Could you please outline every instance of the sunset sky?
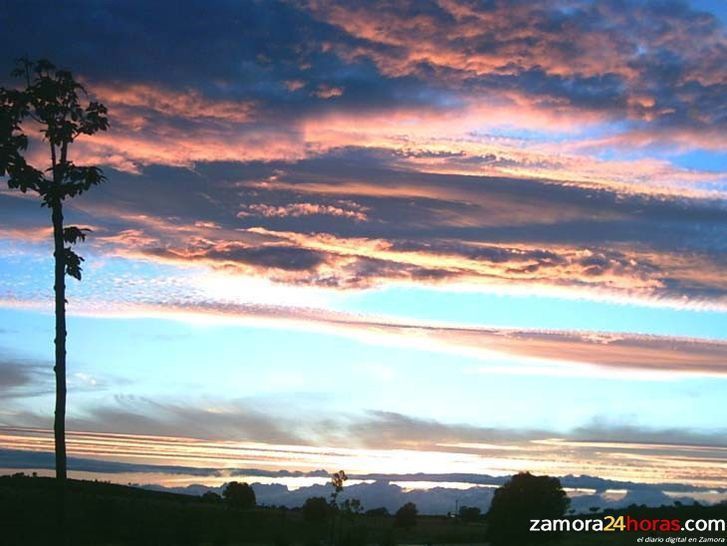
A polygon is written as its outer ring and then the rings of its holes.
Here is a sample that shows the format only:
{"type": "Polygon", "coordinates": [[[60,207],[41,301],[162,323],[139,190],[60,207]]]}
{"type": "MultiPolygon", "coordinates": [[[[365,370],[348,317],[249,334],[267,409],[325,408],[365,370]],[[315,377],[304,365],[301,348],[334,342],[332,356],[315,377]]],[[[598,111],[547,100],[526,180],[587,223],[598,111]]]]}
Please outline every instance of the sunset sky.
{"type": "MultiPolygon", "coordinates": [[[[71,154],[77,163],[102,165],[109,182],[65,205],[67,222],[94,230],[78,251],[86,258],[82,283],[69,278],[69,454],[87,462],[70,475],[161,483],[221,483],[236,468],[273,482],[283,471],[346,470],[353,474],[463,473],[502,476],[519,470],[727,489],[727,11],[727,3],[705,1],[445,0],[370,2],[45,2],[10,0],[0,12],[0,85],[16,85],[8,76],[17,57],[46,58],[72,71],[109,110],[111,130],[77,142],[71,154]],[[89,460],[125,465],[93,468],[89,460]]],[[[52,451],[53,374],[52,263],[49,215],[35,197],[10,190],[0,185],[0,468],[36,468],[34,453],[52,451]]],[[[45,149],[36,139],[28,155],[43,166],[45,149]]]]}

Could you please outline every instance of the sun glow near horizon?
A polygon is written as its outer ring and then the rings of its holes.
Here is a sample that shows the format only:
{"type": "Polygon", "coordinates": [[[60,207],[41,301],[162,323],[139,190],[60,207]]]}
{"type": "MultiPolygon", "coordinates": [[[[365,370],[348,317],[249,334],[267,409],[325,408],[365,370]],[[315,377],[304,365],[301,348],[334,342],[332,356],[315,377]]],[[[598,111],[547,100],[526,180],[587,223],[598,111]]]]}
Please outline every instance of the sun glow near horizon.
{"type": "MultiPolygon", "coordinates": [[[[395,448],[376,449],[323,446],[274,444],[179,437],[73,432],[69,432],[69,455],[79,459],[77,472],[83,472],[84,460],[123,463],[120,467],[109,466],[107,477],[136,474],[141,479],[146,474],[167,477],[159,483],[166,485],[185,481],[216,486],[233,478],[247,477],[254,481],[299,486],[328,482],[323,468],[347,468],[350,475],[367,479],[390,476],[395,483],[412,484],[405,476],[422,475],[420,489],[447,482],[427,482],[426,475],[506,476],[523,471],[555,475],[596,475],[606,480],[631,481],[636,477],[643,483],[688,483],[702,487],[721,487],[727,467],[725,463],[715,463],[713,456],[725,450],[727,446],[705,446],[647,443],[621,443],[568,440],[556,438],[544,440],[527,440],[482,446],[477,444],[443,445],[437,451],[412,445],[409,449],[395,448]],[[564,458],[563,445],[573,450],[564,458]],[[616,447],[617,451],[604,454],[603,450],[616,447]],[[178,469],[161,471],[154,467],[178,469]],[[672,453],[663,453],[667,447],[672,453]]],[[[39,429],[5,429],[0,433],[0,448],[26,450],[49,454],[52,450],[52,431],[39,429]]]]}

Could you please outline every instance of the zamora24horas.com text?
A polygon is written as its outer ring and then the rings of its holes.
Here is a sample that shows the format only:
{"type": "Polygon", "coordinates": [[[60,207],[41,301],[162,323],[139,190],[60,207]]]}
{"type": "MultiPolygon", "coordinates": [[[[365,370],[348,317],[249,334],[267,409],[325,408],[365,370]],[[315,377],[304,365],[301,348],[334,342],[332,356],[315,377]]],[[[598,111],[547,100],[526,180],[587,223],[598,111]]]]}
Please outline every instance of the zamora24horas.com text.
{"type": "MultiPolygon", "coordinates": [[[[530,519],[530,532],[647,532],[672,533],[691,533],[695,532],[718,533],[727,533],[727,519],[661,519],[633,518],[627,515],[613,516],[607,515],[599,518],[530,519]]],[[[727,543],[726,537],[688,537],[666,536],[668,537],[644,537],[642,542],[652,542],[675,543],[686,542],[701,543],[727,543]]]]}

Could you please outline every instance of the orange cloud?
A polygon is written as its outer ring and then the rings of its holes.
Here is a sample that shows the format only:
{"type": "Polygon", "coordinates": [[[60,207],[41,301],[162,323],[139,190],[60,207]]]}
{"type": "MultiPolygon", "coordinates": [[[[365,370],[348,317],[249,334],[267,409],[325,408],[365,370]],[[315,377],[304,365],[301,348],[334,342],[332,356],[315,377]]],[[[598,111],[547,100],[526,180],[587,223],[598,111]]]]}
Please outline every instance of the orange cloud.
{"type": "MultiPolygon", "coordinates": [[[[526,90],[504,89],[483,91],[474,96],[463,95],[447,106],[402,106],[354,111],[334,107],[302,114],[281,124],[275,113],[252,101],[235,101],[205,97],[196,89],[171,90],[146,84],[122,84],[94,83],[95,96],[109,106],[113,130],[88,138],[80,137],[73,152],[77,163],[98,163],[136,174],[145,166],[159,164],[192,168],[196,162],[296,161],[350,146],[390,150],[399,156],[402,167],[416,171],[457,174],[500,175],[553,181],[565,184],[596,184],[627,192],[699,195],[700,184],[713,182],[714,174],[683,170],[658,160],[606,161],[586,155],[604,145],[628,145],[638,141],[638,133],[580,141],[577,137],[552,145],[543,140],[495,136],[488,133],[499,128],[525,128],[530,131],[571,133],[576,137],[582,128],[607,121],[607,113],[574,108],[564,98],[530,95],[526,90]]],[[[324,99],[342,95],[343,88],[321,84],[316,93],[324,99]]],[[[654,99],[643,93],[634,96],[634,108],[652,108],[654,99]]],[[[36,147],[32,157],[46,163],[44,148],[36,147]]],[[[439,32],[424,20],[410,23],[439,32]]],[[[720,143],[711,135],[701,139],[720,143]]]]}
{"type": "MultiPolygon", "coordinates": [[[[427,172],[512,176],[571,184],[596,184],[628,192],[700,195],[700,185],[714,182],[714,173],[680,169],[664,161],[648,160],[626,161],[596,159],[589,154],[605,146],[649,145],[656,138],[655,133],[633,132],[596,139],[577,139],[583,127],[606,122],[606,114],[575,109],[562,99],[531,96],[523,91],[507,90],[483,92],[476,98],[462,98],[455,107],[401,107],[351,112],[334,108],[289,120],[283,125],[249,101],[212,100],[193,90],[176,92],[141,84],[108,86],[100,83],[97,97],[107,103],[111,111],[112,131],[79,139],[73,153],[77,163],[98,163],[136,174],[145,166],[156,164],[191,167],[198,162],[227,161],[296,161],[350,146],[390,150],[400,155],[402,167],[427,172]],[[505,128],[525,128],[530,131],[572,133],[574,137],[553,145],[544,140],[504,137],[489,133],[505,128]]],[[[722,140],[707,131],[673,133],[677,145],[696,144],[711,147],[722,140]]],[[[44,150],[36,146],[39,164],[46,163],[44,150]]],[[[327,99],[340,94],[336,88],[324,89],[327,99]]],[[[642,97],[637,102],[643,107],[650,99],[642,97]]],[[[661,142],[669,135],[659,132],[661,142]]]]}
{"type": "Polygon", "coordinates": [[[710,105],[719,93],[719,86],[724,80],[724,50],[727,40],[713,17],[683,9],[670,14],[639,3],[621,11],[606,3],[555,7],[551,2],[503,3],[477,6],[458,0],[443,0],[426,10],[418,10],[414,2],[349,5],[335,0],[314,0],[307,5],[318,18],[336,26],[355,39],[354,45],[346,42],[333,46],[339,55],[351,62],[370,59],[388,77],[412,76],[462,89],[464,94],[487,105],[493,88],[504,94],[514,93],[545,109],[561,110],[576,118],[586,115],[608,119],[629,120],[649,123],[666,120],[647,131],[666,141],[691,146],[700,133],[710,148],[724,149],[720,120],[710,105]],[[679,69],[661,77],[665,57],[676,57],[679,69]],[[682,139],[685,130],[693,134],[692,138],[682,139]],[[659,24],[645,23],[658,20],[659,24]]]}
{"type": "Polygon", "coordinates": [[[108,106],[113,121],[127,125],[137,130],[141,130],[157,122],[144,114],[152,113],[156,116],[171,117],[200,120],[212,120],[240,124],[247,123],[254,119],[255,104],[251,101],[212,100],[204,97],[196,90],[175,91],[167,90],[146,84],[125,84],[91,83],[95,98],[108,106]]]}

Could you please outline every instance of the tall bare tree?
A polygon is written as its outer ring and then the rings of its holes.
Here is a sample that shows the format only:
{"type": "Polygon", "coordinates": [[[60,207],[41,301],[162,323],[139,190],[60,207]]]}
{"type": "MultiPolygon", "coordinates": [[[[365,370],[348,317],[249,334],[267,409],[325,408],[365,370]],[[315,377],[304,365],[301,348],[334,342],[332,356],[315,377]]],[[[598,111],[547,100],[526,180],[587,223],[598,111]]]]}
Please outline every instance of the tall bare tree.
{"type": "Polygon", "coordinates": [[[83,258],[74,252],[72,245],[84,239],[88,230],[73,226],[64,226],[63,203],[106,180],[101,170],[93,166],[77,166],[69,158],[69,147],[80,135],[90,135],[108,128],[107,108],[100,103],[87,100],[87,94],[83,86],[73,78],[70,71],[58,69],[46,60],[32,61],[20,59],[12,75],[23,80],[19,89],[0,88],[0,176],[5,176],[10,188],[37,193],[41,199],[41,206],[50,208],[53,230],[54,256],[55,326],[55,364],[56,394],[54,427],[56,478],[63,489],[67,475],[65,434],[66,392],[66,274],[80,280],[83,258]],[[26,159],[29,146],[35,151],[48,145],[48,168],[41,168],[31,165],[26,159]],[[38,138],[31,138],[23,131],[28,128],[38,130],[38,138]]]}

